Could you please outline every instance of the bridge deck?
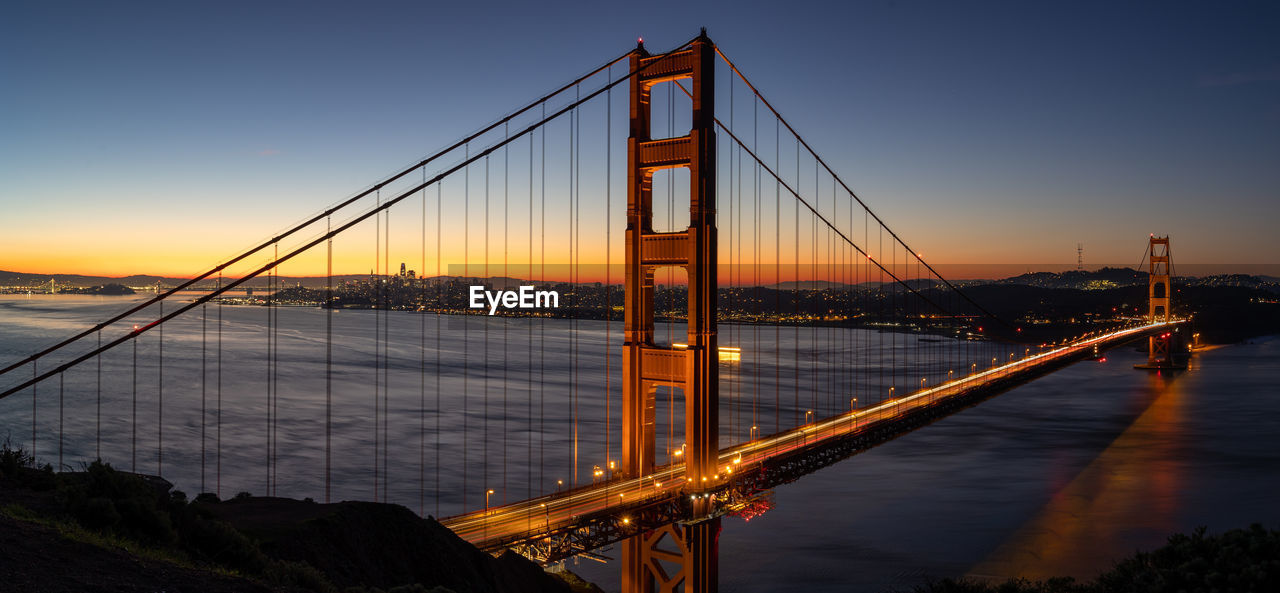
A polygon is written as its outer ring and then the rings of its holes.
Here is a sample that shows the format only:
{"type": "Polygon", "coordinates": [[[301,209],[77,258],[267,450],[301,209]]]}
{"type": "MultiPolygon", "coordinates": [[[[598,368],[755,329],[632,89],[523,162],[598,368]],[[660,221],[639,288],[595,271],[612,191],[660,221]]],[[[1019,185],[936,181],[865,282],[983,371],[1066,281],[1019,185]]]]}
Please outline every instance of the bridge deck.
{"type": "MultiPolygon", "coordinates": [[[[881,429],[920,412],[991,388],[1021,381],[1083,357],[1097,349],[1106,349],[1162,330],[1179,322],[1142,325],[1096,336],[884,402],[723,449],[719,455],[720,473],[709,483],[696,487],[685,480],[683,463],[669,465],[652,474],[637,478],[608,480],[536,498],[443,519],[442,523],[461,537],[483,549],[522,548],[530,555],[547,562],[582,552],[600,544],[618,540],[660,521],[670,521],[689,496],[714,496],[723,504],[751,493],[748,484],[770,483],[766,473],[771,462],[826,448],[881,429]],[[574,544],[574,532],[580,530],[593,532],[574,544]],[[560,544],[546,548],[560,535],[560,544]]],[[[795,477],[775,477],[771,483],[781,483],[795,477]]],[[[900,428],[873,444],[906,431],[900,428]]]]}

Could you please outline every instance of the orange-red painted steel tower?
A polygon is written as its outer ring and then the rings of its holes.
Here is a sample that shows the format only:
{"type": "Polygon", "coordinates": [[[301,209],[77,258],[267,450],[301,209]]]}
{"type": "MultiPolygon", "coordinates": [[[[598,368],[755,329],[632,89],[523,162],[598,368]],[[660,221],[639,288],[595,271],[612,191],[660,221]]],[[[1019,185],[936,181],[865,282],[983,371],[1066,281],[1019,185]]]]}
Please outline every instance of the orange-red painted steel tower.
{"type": "MultiPolygon", "coordinates": [[[[628,141],[628,198],[625,263],[625,320],[622,469],[630,477],[652,473],[655,465],[655,390],[659,385],[682,390],[685,403],[685,441],[686,493],[692,497],[715,484],[718,447],[718,374],[716,314],[717,278],[715,186],[714,47],[704,32],[687,49],[665,56],[650,56],[641,44],[629,59],[632,72],[645,68],[630,80],[630,135],[628,141]],[[683,267],[688,275],[688,349],[678,350],[654,344],[654,270],[667,266],[683,267]],[[652,181],[655,170],[683,167],[690,169],[690,222],[686,231],[654,232],[652,222],[652,181]],[[692,126],[687,136],[651,139],[651,91],[655,84],[690,78],[692,89],[692,126]]],[[[632,537],[622,544],[622,592],[645,593],[674,591],[683,584],[684,591],[706,593],[717,590],[717,539],[721,523],[717,517],[685,526],[676,524],[632,537]]],[[[710,497],[692,498],[694,517],[707,517],[712,510],[710,497]]]]}
{"type": "MultiPolygon", "coordinates": [[[[1149,240],[1149,306],[1148,323],[1166,323],[1171,319],[1170,308],[1171,295],[1169,238],[1151,236],[1149,240]]],[[[1146,368],[1168,368],[1174,366],[1172,337],[1170,333],[1149,336],[1149,354],[1146,368]]]]}

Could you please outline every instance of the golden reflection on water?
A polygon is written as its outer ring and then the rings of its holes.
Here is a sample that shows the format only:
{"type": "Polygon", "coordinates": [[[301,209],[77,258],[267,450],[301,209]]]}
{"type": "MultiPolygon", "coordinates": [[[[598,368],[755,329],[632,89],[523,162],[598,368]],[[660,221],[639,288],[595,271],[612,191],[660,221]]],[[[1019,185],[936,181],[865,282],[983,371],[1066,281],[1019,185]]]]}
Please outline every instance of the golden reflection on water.
{"type": "Polygon", "coordinates": [[[1179,505],[1181,429],[1184,400],[1177,382],[1167,373],[1152,373],[1146,387],[1147,393],[1134,395],[1151,401],[1145,411],[1097,457],[1062,488],[1058,490],[1034,518],[1018,529],[989,556],[970,570],[968,577],[1001,580],[1017,576],[1035,580],[1067,575],[1089,580],[1138,548],[1148,549],[1164,542],[1167,536],[1178,530],[1174,519],[1179,505]]]}

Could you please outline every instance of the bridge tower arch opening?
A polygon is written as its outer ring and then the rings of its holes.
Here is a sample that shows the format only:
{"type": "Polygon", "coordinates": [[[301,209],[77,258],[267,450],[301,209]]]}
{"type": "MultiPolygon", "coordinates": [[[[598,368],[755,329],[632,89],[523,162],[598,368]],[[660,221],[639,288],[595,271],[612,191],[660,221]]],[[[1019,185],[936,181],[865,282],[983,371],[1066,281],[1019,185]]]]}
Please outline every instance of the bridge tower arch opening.
{"type": "MultiPolygon", "coordinates": [[[[625,256],[622,449],[621,470],[627,478],[653,473],[655,466],[655,392],[659,385],[681,390],[685,401],[685,475],[693,519],[709,517],[713,499],[698,494],[715,486],[718,445],[718,350],[716,320],[717,276],[717,240],[715,192],[716,159],[714,71],[715,47],[704,32],[686,50],[651,57],[641,44],[629,59],[632,72],[641,71],[630,80],[630,134],[628,140],[628,198],[625,256]],[[654,271],[660,267],[683,267],[688,279],[687,349],[677,350],[654,342],[654,271]],[[653,175],[657,170],[685,168],[689,171],[689,226],[684,230],[655,233],[653,222],[653,175]],[[686,136],[652,139],[651,96],[654,85],[685,79],[691,82],[692,127],[686,136]]],[[[622,543],[622,590],[626,593],[650,593],[654,591],[716,591],[720,519],[710,518],[656,532],[636,535],[622,543]],[[673,552],[657,545],[661,540],[679,549],[673,552]],[[679,565],[677,570],[663,570],[662,563],[679,565]]]]}

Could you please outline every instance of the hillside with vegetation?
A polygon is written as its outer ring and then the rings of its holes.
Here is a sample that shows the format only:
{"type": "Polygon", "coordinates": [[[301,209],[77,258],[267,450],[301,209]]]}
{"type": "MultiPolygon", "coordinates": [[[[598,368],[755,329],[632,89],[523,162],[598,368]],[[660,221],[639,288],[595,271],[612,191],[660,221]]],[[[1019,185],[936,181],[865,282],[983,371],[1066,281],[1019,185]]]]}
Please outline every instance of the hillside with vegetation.
{"type": "Polygon", "coordinates": [[[358,502],[321,503],[280,498],[253,497],[244,492],[225,502],[207,494],[191,500],[161,479],[122,472],[96,461],[79,472],[53,473],[51,466],[38,467],[29,454],[5,444],[0,451],[0,550],[0,573],[5,591],[74,592],[90,590],[117,591],[283,592],[358,593],[565,593],[599,591],[570,575],[556,575],[511,552],[496,557],[478,550],[429,517],[423,519],[400,505],[358,502]]]}

